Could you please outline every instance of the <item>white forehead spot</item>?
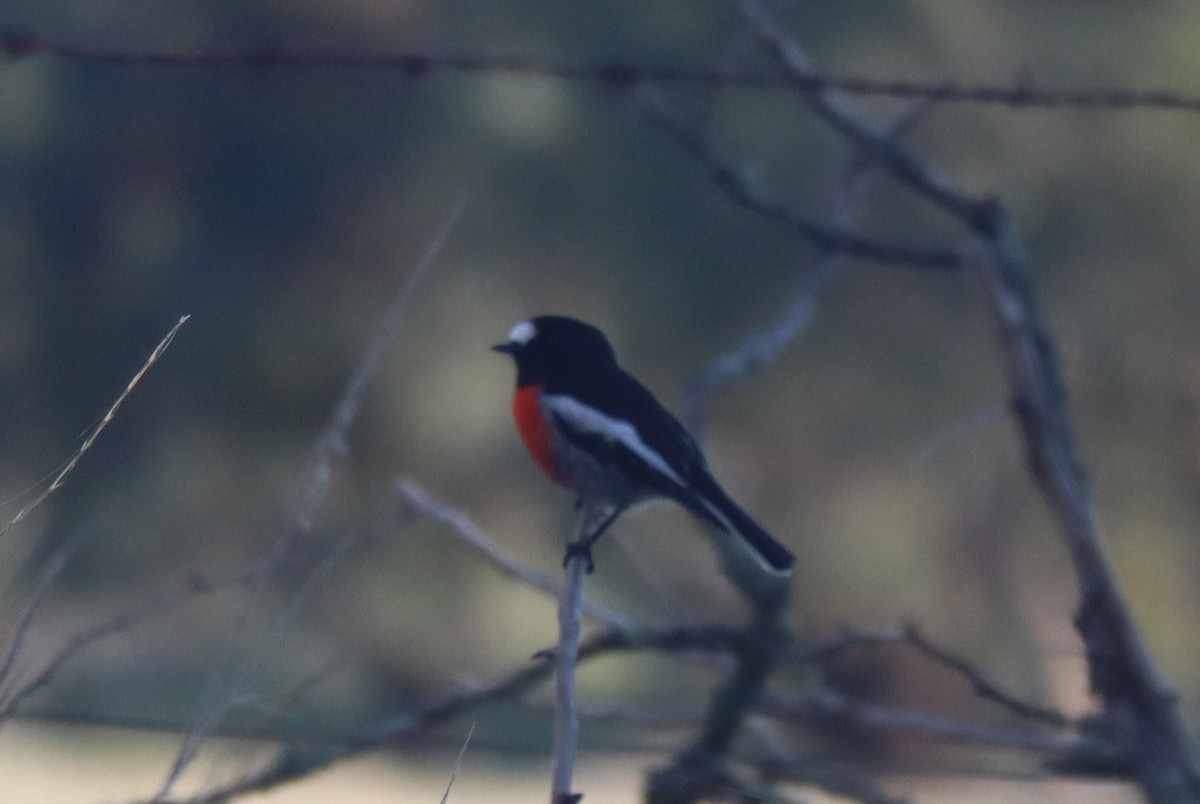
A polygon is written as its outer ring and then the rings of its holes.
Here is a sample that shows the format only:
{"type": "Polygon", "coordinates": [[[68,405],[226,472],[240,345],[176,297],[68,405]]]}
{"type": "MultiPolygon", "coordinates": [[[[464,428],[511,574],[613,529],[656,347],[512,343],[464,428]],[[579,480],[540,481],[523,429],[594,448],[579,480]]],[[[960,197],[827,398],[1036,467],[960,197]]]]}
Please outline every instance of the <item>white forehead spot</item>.
{"type": "Polygon", "coordinates": [[[536,334],[536,328],[532,322],[528,320],[524,320],[514,325],[509,334],[509,342],[525,346],[536,334]]]}

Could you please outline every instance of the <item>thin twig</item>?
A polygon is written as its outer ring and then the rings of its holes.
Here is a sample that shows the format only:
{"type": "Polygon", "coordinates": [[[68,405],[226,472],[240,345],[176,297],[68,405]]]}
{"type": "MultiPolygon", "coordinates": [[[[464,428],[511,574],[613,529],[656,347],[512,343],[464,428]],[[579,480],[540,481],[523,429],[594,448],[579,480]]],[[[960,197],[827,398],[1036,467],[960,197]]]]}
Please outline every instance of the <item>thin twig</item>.
{"type": "Polygon", "coordinates": [[[208,594],[232,588],[260,578],[268,571],[269,566],[261,562],[255,562],[238,569],[223,577],[190,579],[183,587],[148,594],[136,603],[118,613],[106,621],[89,627],[72,636],[39,671],[18,690],[7,695],[0,709],[0,723],[10,717],[23,702],[35,693],[52,683],[60,668],[67,662],[92,644],[114,634],[121,633],[154,617],[160,616],[200,595],[208,594]]]}
{"type": "Polygon", "coordinates": [[[91,448],[101,433],[113,420],[118,410],[150,369],[168,348],[180,329],[189,319],[191,315],[183,315],[161,340],[141,367],[95,427],[49,485],[27,506],[21,509],[11,522],[0,531],[0,539],[4,536],[51,495],[62,487],[68,477],[82,458],[91,448]]]}
{"type": "Polygon", "coordinates": [[[989,221],[995,200],[990,198],[973,198],[934,172],[915,156],[903,149],[879,127],[866,120],[839,95],[828,89],[813,90],[811,80],[817,73],[799,45],[775,24],[757,0],[738,0],[737,6],[750,30],[773,54],[810,110],[859,149],[873,151],[878,164],[922,198],[963,221],[973,229],[989,221]]]}
{"type": "MultiPolygon", "coordinates": [[[[801,266],[799,286],[778,316],[771,322],[723,353],[687,383],[682,405],[685,424],[696,438],[700,439],[706,426],[708,409],[714,397],[762,370],[805,329],[842,264],[840,251],[819,247],[817,252],[801,266]]],[[[874,150],[859,149],[855,152],[838,187],[827,205],[832,210],[825,224],[833,230],[852,233],[879,175],[875,168],[874,150]]],[[[922,103],[900,115],[886,127],[887,136],[894,137],[911,129],[928,107],[922,103]]],[[[745,205],[765,196],[751,185],[749,176],[733,177],[744,186],[739,196],[745,205]]],[[[710,151],[694,151],[695,158],[702,159],[712,155],[710,151]]],[[[706,165],[711,174],[714,167],[706,165]]]]}
{"type": "Polygon", "coordinates": [[[0,661],[0,707],[5,706],[5,701],[10,698],[9,688],[12,684],[12,669],[30,631],[38,608],[60,573],[78,546],[82,529],[77,529],[73,535],[58,546],[45,562],[39,572],[33,588],[21,609],[0,661]]]}
{"type": "Polygon", "coordinates": [[[879,731],[895,731],[948,741],[989,745],[1042,754],[1054,754],[1073,748],[1080,740],[1075,734],[983,725],[925,713],[859,702],[833,690],[820,689],[799,696],[783,693],[767,692],[761,704],[768,710],[796,720],[836,722],[839,728],[866,726],[879,731]]]}
{"type": "Polygon", "coordinates": [[[905,461],[906,468],[914,468],[925,464],[945,448],[968,435],[980,430],[1005,417],[1008,412],[1008,404],[998,403],[977,410],[942,427],[913,449],[905,461]]]}
{"type": "MultiPolygon", "coordinates": [[[[239,691],[244,684],[243,677],[236,667],[230,667],[224,684],[219,682],[214,686],[224,686],[224,691],[212,705],[204,708],[196,722],[183,734],[179,750],[170,770],[153,800],[157,801],[165,798],[175,783],[199,753],[205,741],[212,736],[218,725],[229,713],[258,701],[259,696],[239,691]]],[[[261,640],[265,644],[269,644],[286,623],[290,622],[316,593],[320,586],[334,570],[345,555],[359,540],[354,537],[346,537],[335,543],[306,575],[302,584],[294,591],[283,610],[272,619],[261,640]]]]}
{"type": "Polygon", "coordinates": [[[1004,690],[974,663],[932,643],[914,624],[904,628],[905,641],[930,659],[952,670],[970,683],[975,694],[981,699],[990,701],[1023,718],[1044,723],[1053,727],[1060,728],[1077,725],[1059,711],[1025,702],[1004,690]]]}
{"type": "Polygon", "coordinates": [[[971,686],[977,696],[998,705],[1016,716],[1040,722],[1055,728],[1078,728],[1080,724],[1059,711],[1029,702],[1005,690],[980,667],[950,650],[933,642],[915,625],[910,624],[903,627],[877,630],[845,629],[836,637],[820,642],[799,645],[792,649],[788,658],[792,660],[827,663],[833,661],[852,648],[875,648],[885,645],[908,645],[925,657],[956,674],[971,686]]]}
{"type": "Polygon", "coordinates": [[[875,152],[875,159],[902,184],[910,188],[920,197],[966,222],[972,229],[988,220],[995,202],[991,199],[977,199],[966,194],[901,147],[880,127],[867,121],[840,96],[829,88],[813,89],[812,79],[818,75],[811,62],[795,41],[772,20],[757,0],[737,0],[738,9],[752,32],[771,52],[786,75],[792,78],[794,87],[811,111],[842,135],[858,149],[875,152]]]}
{"type": "MultiPolygon", "coordinates": [[[[288,742],[288,746],[271,765],[224,788],[211,790],[191,801],[219,801],[276,786],[317,772],[329,765],[386,746],[398,746],[426,733],[433,726],[490,703],[515,699],[550,677],[554,664],[543,660],[530,664],[490,684],[456,691],[408,716],[395,719],[364,735],[312,735],[235,730],[229,735],[288,742]]],[[[1092,735],[1079,739],[1057,733],[985,726],[889,707],[861,703],[827,690],[797,697],[768,691],[755,703],[755,709],[767,715],[807,721],[840,718],[873,732],[900,732],[959,743],[991,745],[1029,752],[1085,751],[1095,756],[1110,755],[1114,749],[1092,735]]],[[[746,634],[729,627],[644,629],[636,633],[605,631],[584,641],[579,650],[579,663],[614,653],[649,651],[673,653],[735,653],[745,647],[746,634]]],[[[854,646],[906,643],[903,629],[866,630],[846,629],[841,636],[814,647],[815,655],[827,657],[854,646]]],[[[123,718],[103,718],[101,725],[157,730],[178,728],[178,724],[155,722],[144,724],[123,718]]],[[[838,786],[820,775],[816,782],[835,790],[838,786]]],[[[814,770],[809,766],[800,776],[810,778],[814,770]]],[[[806,658],[797,652],[792,658],[806,658]]]]}
{"type": "Polygon", "coordinates": [[[710,180],[730,197],[750,210],[782,223],[800,234],[821,250],[864,261],[940,271],[961,269],[963,262],[962,255],[953,250],[930,248],[915,245],[892,243],[859,235],[841,228],[816,221],[801,211],[793,202],[757,185],[744,170],[722,159],[691,125],[679,120],[650,94],[644,94],[642,106],[651,121],[668,134],[709,173],[710,180]]]}
{"type": "MultiPolygon", "coordinates": [[[[534,588],[556,599],[561,595],[562,585],[559,581],[547,574],[526,566],[503,551],[484,533],[479,529],[465,512],[451,507],[434,498],[415,481],[400,478],[396,483],[396,490],[416,511],[426,516],[449,525],[465,544],[509,577],[534,588]]],[[[585,600],[583,604],[583,614],[612,628],[626,630],[634,627],[633,622],[618,614],[585,600]]]]}
{"type": "Polygon", "coordinates": [[[905,640],[905,630],[899,627],[865,628],[849,626],[841,626],[835,636],[820,640],[798,642],[792,649],[790,658],[797,658],[803,661],[813,661],[828,662],[837,658],[848,650],[854,648],[872,648],[887,645],[902,644],[905,640]]]}
{"type": "Polygon", "coordinates": [[[332,463],[346,456],[349,431],[360,410],[365,392],[378,370],[404,322],[413,297],[424,279],[430,272],[460,218],[469,198],[464,196],[454,207],[391,303],[344,388],[327,423],[314,444],[288,513],[290,522],[304,531],[311,529],[313,516],[323,501],[332,480],[332,463]]]}
{"type": "Polygon", "coordinates": [[[449,778],[445,792],[441,800],[441,804],[447,804],[454,783],[459,775],[466,752],[469,746],[477,724],[473,721],[457,756],[449,778]]]}

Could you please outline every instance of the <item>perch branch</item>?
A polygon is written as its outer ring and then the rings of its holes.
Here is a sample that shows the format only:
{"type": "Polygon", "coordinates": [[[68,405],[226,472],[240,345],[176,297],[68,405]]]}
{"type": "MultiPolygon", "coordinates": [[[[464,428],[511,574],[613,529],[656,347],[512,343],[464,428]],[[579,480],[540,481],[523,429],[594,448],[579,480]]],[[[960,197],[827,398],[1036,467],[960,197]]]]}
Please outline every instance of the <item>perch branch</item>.
{"type": "MultiPolygon", "coordinates": [[[[568,552],[564,564],[565,580],[560,593],[558,609],[559,640],[554,654],[555,674],[555,717],[552,759],[552,779],[551,804],[576,804],[583,796],[572,791],[572,780],[579,736],[579,715],[575,679],[582,629],[583,585],[591,560],[587,552],[568,552]]],[[[577,543],[584,543],[600,520],[598,511],[586,506],[581,510],[576,538],[577,543]]]]}

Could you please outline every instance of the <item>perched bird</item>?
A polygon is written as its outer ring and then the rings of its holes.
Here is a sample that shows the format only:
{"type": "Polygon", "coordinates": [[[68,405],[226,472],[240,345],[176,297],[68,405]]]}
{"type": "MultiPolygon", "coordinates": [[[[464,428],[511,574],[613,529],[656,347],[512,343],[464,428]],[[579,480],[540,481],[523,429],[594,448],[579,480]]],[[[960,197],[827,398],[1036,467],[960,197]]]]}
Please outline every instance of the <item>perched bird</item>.
{"type": "Polygon", "coordinates": [[[606,514],[599,524],[568,548],[567,559],[579,553],[586,557],[588,572],[593,568],[589,549],[621,512],[638,503],[665,498],[675,501],[720,532],[740,540],[760,567],[775,576],[790,574],[795,557],[735,504],[711,475],[701,450],[679,421],[639,382],[619,367],[612,347],[599,329],[569,317],[545,315],[518,322],[511,330],[507,341],[491,348],[514,359],[517,371],[513,410],[517,429],[535,463],[555,482],[575,492],[579,507],[606,514]]]}

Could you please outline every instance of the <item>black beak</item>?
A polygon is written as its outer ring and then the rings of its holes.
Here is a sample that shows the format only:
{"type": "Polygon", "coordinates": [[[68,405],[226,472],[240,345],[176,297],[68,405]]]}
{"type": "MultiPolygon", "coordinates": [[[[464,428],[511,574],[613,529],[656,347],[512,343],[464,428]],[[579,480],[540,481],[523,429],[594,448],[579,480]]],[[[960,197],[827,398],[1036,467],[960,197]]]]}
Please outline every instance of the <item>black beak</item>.
{"type": "Polygon", "coordinates": [[[492,346],[491,350],[499,353],[512,355],[516,352],[518,345],[511,342],[507,342],[505,343],[497,344],[492,346]]]}

